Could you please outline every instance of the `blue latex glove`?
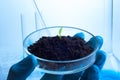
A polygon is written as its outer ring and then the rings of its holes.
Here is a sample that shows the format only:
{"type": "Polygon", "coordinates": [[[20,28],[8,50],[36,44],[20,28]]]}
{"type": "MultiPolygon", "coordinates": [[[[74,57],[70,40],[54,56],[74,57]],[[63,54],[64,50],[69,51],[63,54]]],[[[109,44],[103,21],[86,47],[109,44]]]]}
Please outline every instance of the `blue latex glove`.
{"type": "Polygon", "coordinates": [[[15,64],[10,68],[9,73],[7,79],[8,80],[26,80],[26,79],[33,71],[37,65],[37,59],[34,57],[36,56],[30,55],[29,56],[25,58],[21,61],[15,64]]]}
{"type": "MultiPolygon", "coordinates": [[[[85,71],[73,74],[67,75],[59,75],[45,74],[42,78],[41,80],[78,80],[80,78],[81,78],[80,80],[98,80],[99,78],[100,71],[102,68],[104,64],[106,58],[105,53],[105,52],[100,50],[101,47],[103,43],[103,39],[99,36],[96,36],[96,37],[98,40],[99,45],[99,49],[96,54],[97,54],[95,63],[93,64],[95,65],[93,65],[87,69],[85,71]]],[[[26,80],[26,78],[30,75],[37,65],[37,61],[35,57],[32,55],[31,55],[27,57],[21,61],[15,64],[10,68],[7,80],[26,80]]],[[[94,41],[96,39],[92,38],[88,41],[88,45],[92,45],[94,49],[94,44],[95,46],[94,41]]],[[[80,37],[84,39],[85,37],[83,33],[79,33],[74,36],[75,37],[80,37]]]]}

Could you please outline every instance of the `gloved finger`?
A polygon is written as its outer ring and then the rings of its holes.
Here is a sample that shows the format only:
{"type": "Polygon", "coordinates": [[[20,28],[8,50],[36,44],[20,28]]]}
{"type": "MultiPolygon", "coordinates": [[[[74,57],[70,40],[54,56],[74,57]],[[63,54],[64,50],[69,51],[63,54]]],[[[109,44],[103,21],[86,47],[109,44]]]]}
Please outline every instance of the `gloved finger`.
{"type": "Polygon", "coordinates": [[[106,58],[106,52],[105,52],[101,50],[99,50],[98,52],[97,50],[96,56],[96,60],[94,64],[95,65],[96,65],[100,68],[98,69],[102,69],[102,68],[105,62],[106,58]]]}
{"type": "Polygon", "coordinates": [[[80,76],[82,76],[83,72],[84,71],[72,74],[68,74],[63,76],[62,80],[79,80],[80,76]]]}
{"type": "Polygon", "coordinates": [[[35,57],[33,55],[29,55],[29,56],[25,58],[21,61],[15,64],[10,68],[9,73],[7,79],[8,80],[26,80],[26,78],[30,75],[37,65],[37,61],[35,57]]]}
{"type": "Polygon", "coordinates": [[[104,51],[100,50],[98,52],[97,50],[96,56],[96,60],[94,64],[94,66],[93,64],[90,68],[86,69],[82,77],[83,78],[79,80],[99,80],[99,77],[100,71],[102,68],[105,62],[106,58],[106,53],[104,51]]]}
{"type": "Polygon", "coordinates": [[[80,80],[99,80],[100,71],[98,67],[96,65],[92,65],[92,66],[85,70],[84,74],[83,75],[80,80]]]}
{"type": "Polygon", "coordinates": [[[81,32],[76,34],[72,37],[76,37],[84,39],[85,37],[84,33],[81,32]]]}
{"type": "Polygon", "coordinates": [[[100,36],[94,36],[96,37],[92,37],[86,44],[90,46],[94,49],[98,46],[98,49],[100,49],[103,44],[103,38],[100,36]],[[97,39],[97,43],[96,41],[97,39]]]}
{"type": "Polygon", "coordinates": [[[49,74],[45,73],[44,76],[39,80],[62,80],[63,75],[59,75],[49,74]]]}

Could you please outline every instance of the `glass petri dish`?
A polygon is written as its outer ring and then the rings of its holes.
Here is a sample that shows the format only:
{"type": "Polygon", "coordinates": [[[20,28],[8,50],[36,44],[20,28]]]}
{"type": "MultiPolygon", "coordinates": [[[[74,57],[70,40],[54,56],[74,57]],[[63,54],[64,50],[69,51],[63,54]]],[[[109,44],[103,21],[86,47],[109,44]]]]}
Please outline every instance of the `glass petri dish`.
{"type": "MultiPolygon", "coordinates": [[[[53,74],[70,74],[79,72],[84,70],[91,66],[95,61],[96,56],[96,52],[98,49],[98,43],[96,38],[94,44],[95,47],[93,51],[88,55],[82,58],[71,60],[60,61],[56,60],[50,60],[42,58],[40,58],[36,56],[36,57],[38,61],[38,66],[41,71],[46,73],[53,74]]],[[[87,42],[92,38],[95,37],[94,35],[89,32],[85,30],[73,27],[63,26],[52,26],[54,27],[49,27],[40,29],[35,31],[31,33],[24,39],[23,43],[23,47],[27,55],[29,55],[33,54],[28,51],[28,47],[34,43],[38,40],[43,36],[48,36],[52,37],[58,35],[58,33],[61,27],[63,27],[62,32],[62,36],[73,36],[77,33],[81,33],[80,32],[84,34],[85,36],[84,40],[87,42]]]]}

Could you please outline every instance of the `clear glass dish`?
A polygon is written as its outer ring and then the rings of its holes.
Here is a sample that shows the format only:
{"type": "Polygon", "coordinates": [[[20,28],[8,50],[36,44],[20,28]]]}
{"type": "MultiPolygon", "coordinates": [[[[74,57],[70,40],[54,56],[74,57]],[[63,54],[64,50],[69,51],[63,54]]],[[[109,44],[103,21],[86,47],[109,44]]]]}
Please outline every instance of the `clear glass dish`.
{"type": "MultiPolygon", "coordinates": [[[[85,57],[73,60],[60,61],[54,60],[49,60],[37,57],[36,55],[36,57],[38,61],[38,66],[41,71],[46,73],[55,74],[70,74],[79,72],[86,69],[92,65],[94,63],[96,55],[96,52],[98,48],[97,39],[95,42],[96,46],[93,52],[87,56],[85,56],[85,57]]],[[[29,52],[27,48],[29,48],[27,47],[34,43],[40,38],[43,36],[52,36],[50,37],[58,35],[59,30],[61,27],[62,26],[52,26],[54,27],[49,27],[40,29],[33,32],[26,37],[23,42],[23,46],[25,51],[27,55],[31,55],[32,53],[29,52]]],[[[90,39],[95,36],[89,32],[85,30],[73,27],[63,26],[62,27],[63,27],[62,32],[62,36],[73,36],[77,33],[81,33],[80,32],[84,33],[85,37],[85,39],[84,39],[86,42],[90,40],[90,39]]]]}

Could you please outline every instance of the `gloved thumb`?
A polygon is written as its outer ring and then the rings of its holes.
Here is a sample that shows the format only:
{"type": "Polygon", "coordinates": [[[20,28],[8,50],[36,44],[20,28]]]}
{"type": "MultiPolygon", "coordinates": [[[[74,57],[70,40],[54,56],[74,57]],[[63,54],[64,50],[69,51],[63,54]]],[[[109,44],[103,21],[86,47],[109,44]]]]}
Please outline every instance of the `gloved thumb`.
{"type": "Polygon", "coordinates": [[[15,64],[10,68],[9,73],[7,79],[8,80],[26,80],[26,78],[30,75],[37,65],[37,60],[33,55],[29,55],[29,56],[25,58],[21,61],[15,64]]]}

